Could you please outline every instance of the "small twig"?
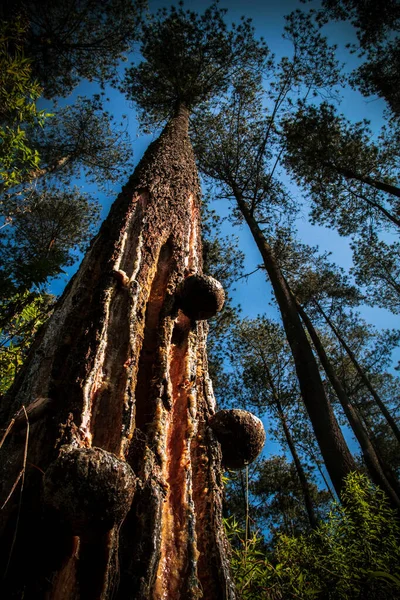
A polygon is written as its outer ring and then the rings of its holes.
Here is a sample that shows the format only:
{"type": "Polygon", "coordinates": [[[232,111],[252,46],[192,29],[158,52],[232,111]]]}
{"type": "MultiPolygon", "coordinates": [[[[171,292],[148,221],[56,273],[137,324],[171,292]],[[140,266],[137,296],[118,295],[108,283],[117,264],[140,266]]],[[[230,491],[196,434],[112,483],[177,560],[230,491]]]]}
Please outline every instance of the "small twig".
{"type": "Polygon", "coordinates": [[[27,460],[28,449],[29,439],[29,421],[25,406],[22,406],[22,410],[24,413],[26,421],[26,431],[24,452],[22,469],[17,482],[14,484],[12,492],[14,490],[20,478],[21,480],[21,484],[16,523],[14,533],[7,564],[4,574],[3,579],[7,575],[12,556],[16,541],[21,511],[25,476],[27,460]]]}
{"type": "Polygon", "coordinates": [[[28,462],[27,464],[30,466],[34,468],[44,475],[45,475],[45,473],[41,468],[36,465],[32,463],[28,462]]]}
{"type": "Polygon", "coordinates": [[[259,270],[265,269],[263,265],[259,265],[258,267],[251,272],[246,274],[242,275],[236,279],[235,279],[234,283],[235,283],[241,279],[246,278],[246,279],[253,274],[259,270]]]}
{"type": "Polygon", "coordinates": [[[15,422],[15,418],[13,418],[10,422],[0,442],[0,450],[6,438],[10,432],[15,422]]]}
{"type": "Polygon", "coordinates": [[[11,497],[19,482],[23,474],[23,469],[22,469],[19,474],[15,482],[14,483],[10,492],[0,509],[1,511],[5,507],[11,497]]]}

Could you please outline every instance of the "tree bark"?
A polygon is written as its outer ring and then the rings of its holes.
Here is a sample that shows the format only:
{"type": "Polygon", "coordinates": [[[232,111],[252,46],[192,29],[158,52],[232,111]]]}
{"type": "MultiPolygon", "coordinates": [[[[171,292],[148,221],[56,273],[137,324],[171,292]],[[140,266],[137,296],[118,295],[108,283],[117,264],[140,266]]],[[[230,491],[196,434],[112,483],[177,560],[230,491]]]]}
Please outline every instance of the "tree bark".
{"type": "Polygon", "coordinates": [[[260,252],[274,292],[281,314],[288,341],[292,351],[303,400],[315,434],[328,472],[336,491],[340,495],[344,478],[351,472],[356,470],[356,465],[346,443],[324,390],[316,361],[304,330],[293,298],[273,253],[260,228],[239,191],[232,186],[237,204],[251,232],[260,252]]]}
{"type": "Polygon", "coordinates": [[[378,456],[365,428],[356,409],[351,403],[325,351],[318,334],[313,325],[310,319],[302,307],[297,303],[299,313],[309,333],[322,365],[342,407],[349,422],[351,428],[359,444],[368,470],[374,483],[380,487],[385,492],[394,508],[400,510],[400,500],[398,496],[398,490],[393,489],[386,477],[378,456]]]}
{"type": "Polygon", "coordinates": [[[313,300],[314,303],[321,314],[331,329],[346,352],[357,371],[361,379],[365,386],[371,394],[387,421],[398,442],[400,443],[400,430],[396,422],[375,390],[365,372],[359,364],[354,354],[336,327],[317,301],[313,300]]]}
{"type": "MultiPolygon", "coordinates": [[[[192,149],[188,136],[188,111],[182,106],[157,140],[152,143],[114,205],[89,249],[77,274],[67,287],[52,316],[40,334],[11,392],[1,403],[1,424],[5,429],[16,411],[42,397],[48,398],[49,409],[30,425],[24,487],[21,494],[18,486],[4,506],[0,528],[3,576],[2,597],[33,599],[142,599],[235,599],[235,590],[228,571],[227,545],[222,526],[222,483],[220,465],[220,447],[206,423],[216,408],[208,372],[206,354],[206,323],[192,321],[176,308],[174,292],[186,275],[201,271],[200,210],[200,189],[192,149]],[[126,519],[106,532],[77,535],[69,522],[56,511],[43,505],[43,475],[66,448],[98,448],[130,464],[137,478],[136,492],[126,519]]],[[[1,451],[1,504],[6,500],[22,468],[26,429],[9,433],[1,451]]]]}

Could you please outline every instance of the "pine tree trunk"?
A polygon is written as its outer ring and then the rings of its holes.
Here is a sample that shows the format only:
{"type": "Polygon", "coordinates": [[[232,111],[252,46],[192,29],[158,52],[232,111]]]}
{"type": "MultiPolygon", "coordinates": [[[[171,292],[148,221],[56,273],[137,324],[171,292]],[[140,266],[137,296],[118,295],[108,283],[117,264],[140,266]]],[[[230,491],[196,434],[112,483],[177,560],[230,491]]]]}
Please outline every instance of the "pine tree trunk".
{"type": "MultiPolygon", "coordinates": [[[[1,403],[1,423],[4,429],[21,406],[26,405],[30,421],[25,480],[19,509],[20,483],[7,502],[1,514],[0,544],[2,550],[3,598],[82,600],[117,598],[124,599],[233,599],[235,594],[228,567],[227,545],[222,526],[222,486],[220,466],[220,448],[206,422],[216,408],[207,368],[206,351],[207,325],[202,321],[193,322],[177,309],[174,294],[177,286],[189,273],[201,271],[200,196],[198,177],[188,133],[188,111],[182,106],[157,140],[153,142],[114,205],[84,259],[79,272],[68,285],[51,318],[38,337],[24,367],[8,397],[1,403]],[[72,457],[94,447],[101,448],[103,458],[114,465],[110,471],[102,473],[96,463],[82,476],[82,485],[90,486],[94,476],[104,477],[106,487],[114,471],[132,468],[136,476],[133,502],[125,519],[105,531],[90,514],[105,502],[102,486],[91,507],[86,505],[83,526],[81,513],[74,520],[56,509],[47,487],[57,490],[56,467],[60,456],[72,457]],[[38,398],[48,398],[40,412],[38,398]]],[[[26,424],[20,417],[1,449],[1,504],[6,500],[23,465],[26,424]]],[[[61,503],[79,485],[72,477],[70,487],[60,484],[61,503]]],[[[63,482],[65,469],[57,472],[63,482]]],[[[115,486],[115,496],[122,492],[115,486]]]]}
{"type": "Polygon", "coordinates": [[[313,530],[318,526],[318,520],[316,516],[310,491],[310,486],[306,475],[302,465],[295,445],[282,408],[279,401],[278,408],[279,417],[281,421],[287,443],[294,462],[299,479],[303,495],[305,507],[306,509],[310,525],[313,530]]]}
{"type": "MultiPolygon", "coordinates": [[[[367,176],[363,176],[358,174],[354,171],[350,169],[341,166],[339,167],[332,167],[335,169],[347,179],[353,179],[360,182],[371,186],[379,190],[393,195],[400,198],[400,189],[398,187],[367,176]]],[[[398,220],[397,222],[398,226],[399,224],[398,220]]]]}
{"type": "Polygon", "coordinates": [[[302,491],[306,510],[311,528],[314,529],[318,526],[318,521],[311,496],[310,486],[299,456],[290,430],[287,421],[280,399],[279,394],[272,377],[268,365],[263,357],[263,364],[272,393],[274,402],[276,406],[279,418],[281,422],[286,441],[294,463],[296,468],[297,473],[302,491]]]}
{"type": "Polygon", "coordinates": [[[314,303],[321,314],[331,329],[346,352],[358,373],[363,383],[370,393],[387,421],[394,435],[400,444],[400,430],[395,420],[388,410],[372,385],[367,375],[358,362],[354,354],[336,327],[317,301],[314,299],[314,303]]]}
{"type": "Polygon", "coordinates": [[[262,257],[267,272],[281,313],[283,323],[292,352],[303,400],[328,472],[336,492],[340,495],[344,478],[351,472],[356,470],[355,464],[325,393],[315,358],[299,317],[295,303],[274,255],[261,230],[238,190],[233,190],[238,207],[248,225],[262,257]]]}
{"type": "Polygon", "coordinates": [[[309,333],[322,365],[332,386],[349,422],[351,428],[359,444],[368,470],[373,481],[377,485],[385,492],[394,508],[400,510],[400,501],[398,495],[398,490],[393,489],[386,477],[378,456],[359,415],[357,410],[350,401],[328,357],[317,333],[309,317],[301,306],[297,305],[301,317],[309,333]]]}

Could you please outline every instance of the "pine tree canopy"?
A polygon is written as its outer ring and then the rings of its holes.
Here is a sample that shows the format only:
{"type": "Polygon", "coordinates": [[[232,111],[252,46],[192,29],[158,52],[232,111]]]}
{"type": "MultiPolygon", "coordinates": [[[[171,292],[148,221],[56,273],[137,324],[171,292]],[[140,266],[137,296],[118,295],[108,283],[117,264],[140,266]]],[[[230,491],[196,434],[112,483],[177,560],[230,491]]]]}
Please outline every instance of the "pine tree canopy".
{"type": "Polygon", "coordinates": [[[268,49],[263,41],[256,41],[250,19],[242,19],[240,24],[229,29],[224,20],[225,10],[219,9],[215,2],[201,16],[190,10],[185,11],[182,6],[159,10],[154,18],[143,26],[140,38],[143,61],[128,68],[120,88],[130,100],[134,100],[141,111],[142,120],[147,124],[163,122],[171,116],[179,105],[184,105],[189,110],[218,93],[223,93],[229,86],[233,77],[247,69],[259,72],[268,56],[268,49]]]}

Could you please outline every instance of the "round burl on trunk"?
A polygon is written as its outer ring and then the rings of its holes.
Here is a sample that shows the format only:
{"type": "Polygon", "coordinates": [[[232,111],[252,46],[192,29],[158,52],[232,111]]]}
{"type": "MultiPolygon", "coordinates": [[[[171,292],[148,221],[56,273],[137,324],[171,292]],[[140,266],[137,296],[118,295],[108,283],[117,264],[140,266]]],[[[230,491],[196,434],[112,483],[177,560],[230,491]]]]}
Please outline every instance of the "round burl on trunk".
{"type": "Polygon", "coordinates": [[[188,277],[182,282],[177,291],[177,298],[178,306],[187,317],[194,320],[203,320],[208,319],[216,315],[223,307],[225,300],[225,294],[221,284],[217,280],[210,276],[196,274],[188,277]]]}
{"type": "Polygon", "coordinates": [[[214,433],[221,446],[224,467],[231,469],[240,469],[254,461],[261,451],[264,445],[266,437],[265,431],[261,420],[248,411],[239,409],[232,409],[230,410],[220,410],[210,418],[209,425],[214,433]]]}
{"type": "Polygon", "coordinates": [[[64,447],[59,456],[46,471],[44,479],[44,500],[46,505],[56,510],[64,520],[70,523],[73,533],[80,536],[109,531],[115,525],[120,524],[125,517],[131,505],[136,487],[136,477],[130,466],[113,454],[100,448],[78,448],[64,447]]]}

